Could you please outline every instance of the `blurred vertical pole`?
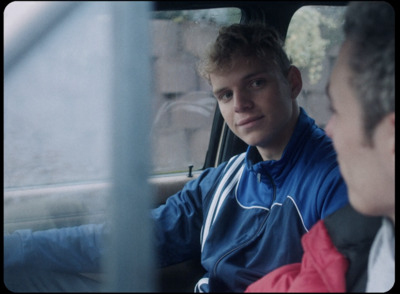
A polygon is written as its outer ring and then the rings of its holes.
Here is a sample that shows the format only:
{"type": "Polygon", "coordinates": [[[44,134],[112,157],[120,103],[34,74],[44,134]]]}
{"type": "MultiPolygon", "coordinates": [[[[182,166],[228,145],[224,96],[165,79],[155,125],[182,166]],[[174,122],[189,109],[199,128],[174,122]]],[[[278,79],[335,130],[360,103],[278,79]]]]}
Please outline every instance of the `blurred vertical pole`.
{"type": "Polygon", "coordinates": [[[111,2],[113,11],[114,23],[114,40],[113,49],[115,58],[114,62],[112,104],[113,109],[112,144],[112,157],[113,187],[111,191],[109,208],[111,213],[109,247],[108,254],[105,258],[105,264],[108,280],[105,281],[105,292],[150,292],[155,290],[155,277],[152,244],[152,235],[150,212],[152,197],[148,183],[148,179],[150,168],[150,141],[149,137],[150,127],[150,113],[152,97],[151,84],[150,15],[152,3],[147,1],[116,2],[111,2]]]}

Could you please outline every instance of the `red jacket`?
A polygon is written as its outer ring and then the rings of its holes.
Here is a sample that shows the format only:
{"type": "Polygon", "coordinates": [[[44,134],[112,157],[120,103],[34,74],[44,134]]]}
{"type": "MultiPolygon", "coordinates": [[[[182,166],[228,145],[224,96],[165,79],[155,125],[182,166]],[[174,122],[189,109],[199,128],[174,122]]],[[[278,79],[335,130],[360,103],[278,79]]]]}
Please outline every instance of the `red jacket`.
{"type": "Polygon", "coordinates": [[[324,222],[321,220],[315,224],[309,232],[302,237],[302,243],[304,250],[304,254],[301,263],[296,263],[283,266],[271,272],[259,280],[248,286],[246,292],[346,292],[346,278],[345,274],[348,267],[348,261],[334,246],[326,229],[324,222]]]}
{"type": "Polygon", "coordinates": [[[364,292],[366,283],[369,250],[375,235],[381,224],[381,219],[376,217],[367,217],[358,213],[349,204],[317,223],[304,235],[301,240],[304,252],[301,263],[289,264],[276,269],[247,287],[246,292],[364,292]]]}

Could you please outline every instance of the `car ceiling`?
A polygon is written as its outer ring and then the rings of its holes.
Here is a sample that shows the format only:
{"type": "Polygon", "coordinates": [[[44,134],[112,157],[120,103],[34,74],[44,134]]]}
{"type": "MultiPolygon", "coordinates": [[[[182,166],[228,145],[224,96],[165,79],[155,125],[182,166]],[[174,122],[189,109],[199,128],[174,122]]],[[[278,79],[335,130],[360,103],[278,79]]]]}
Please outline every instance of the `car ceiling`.
{"type": "Polygon", "coordinates": [[[243,14],[242,18],[242,22],[258,22],[267,23],[273,26],[284,36],[285,36],[291,17],[297,9],[305,5],[334,5],[341,6],[346,5],[349,1],[154,1],[154,10],[169,10],[192,9],[202,9],[228,7],[236,7],[241,9],[243,14]]]}

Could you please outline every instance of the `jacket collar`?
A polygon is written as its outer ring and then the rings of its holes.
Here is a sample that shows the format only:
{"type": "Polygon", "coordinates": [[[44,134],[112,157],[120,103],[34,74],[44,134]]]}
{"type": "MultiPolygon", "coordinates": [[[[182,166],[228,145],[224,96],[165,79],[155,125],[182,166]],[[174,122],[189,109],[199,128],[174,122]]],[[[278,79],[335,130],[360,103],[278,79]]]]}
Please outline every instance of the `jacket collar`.
{"type": "Polygon", "coordinates": [[[310,118],[304,109],[300,107],[300,112],[299,117],[292,135],[282,155],[281,159],[277,160],[273,160],[263,161],[256,147],[254,146],[249,146],[247,150],[246,159],[246,165],[248,170],[255,173],[259,173],[263,174],[268,173],[275,181],[279,181],[279,178],[285,177],[284,171],[284,167],[295,160],[300,154],[301,147],[308,138],[307,133],[311,134],[311,126],[314,125],[314,120],[310,118]]]}

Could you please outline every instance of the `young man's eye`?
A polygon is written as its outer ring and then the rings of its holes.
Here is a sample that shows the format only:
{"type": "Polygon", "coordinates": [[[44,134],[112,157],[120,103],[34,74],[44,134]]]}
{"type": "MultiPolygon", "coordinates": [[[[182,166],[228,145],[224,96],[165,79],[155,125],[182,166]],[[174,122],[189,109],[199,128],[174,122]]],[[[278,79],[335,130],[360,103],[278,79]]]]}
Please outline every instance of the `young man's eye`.
{"type": "Polygon", "coordinates": [[[258,88],[264,85],[267,82],[263,79],[259,79],[252,81],[250,84],[251,87],[254,88],[258,88]]]}
{"type": "Polygon", "coordinates": [[[232,97],[232,93],[230,92],[224,92],[217,96],[217,99],[220,101],[227,101],[231,99],[232,97]]]}

